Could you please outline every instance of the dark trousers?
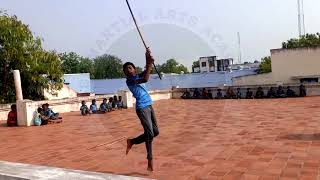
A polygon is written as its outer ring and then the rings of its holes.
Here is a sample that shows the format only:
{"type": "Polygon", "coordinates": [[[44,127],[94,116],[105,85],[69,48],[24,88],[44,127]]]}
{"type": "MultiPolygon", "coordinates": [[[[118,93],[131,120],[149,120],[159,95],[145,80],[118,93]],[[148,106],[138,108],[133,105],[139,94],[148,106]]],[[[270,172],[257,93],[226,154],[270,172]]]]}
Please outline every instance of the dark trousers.
{"type": "Polygon", "coordinates": [[[135,144],[140,144],[144,142],[145,142],[147,153],[147,158],[148,160],[152,160],[153,155],[152,154],[152,144],[153,138],[159,135],[159,131],[158,128],[155,114],[153,109],[152,106],[151,106],[144,107],[146,108],[136,110],[136,112],[139,118],[144,129],[144,133],[137,137],[133,139],[132,138],[132,143],[135,144]]]}

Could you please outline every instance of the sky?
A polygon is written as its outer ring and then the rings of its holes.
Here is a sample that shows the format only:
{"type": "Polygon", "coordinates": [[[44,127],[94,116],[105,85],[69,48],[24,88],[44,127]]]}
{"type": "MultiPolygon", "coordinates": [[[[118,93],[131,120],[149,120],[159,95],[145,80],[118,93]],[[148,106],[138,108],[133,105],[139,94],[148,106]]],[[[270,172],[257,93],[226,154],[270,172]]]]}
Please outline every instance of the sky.
{"type": "MultiPolygon", "coordinates": [[[[148,46],[150,47],[157,63],[162,63],[171,58],[175,58],[181,63],[191,68],[192,62],[203,56],[217,56],[221,58],[234,58],[237,63],[239,54],[237,32],[240,32],[242,62],[258,60],[265,56],[270,55],[270,49],[280,48],[282,42],[291,38],[298,37],[297,0],[291,0],[210,0],[130,0],[131,5],[148,46]]],[[[117,56],[124,61],[132,61],[140,66],[144,65],[144,48],[132,22],[125,0],[4,0],[0,0],[0,9],[5,10],[10,14],[14,14],[25,23],[29,25],[34,35],[43,38],[43,45],[48,50],[55,50],[59,52],[69,52],[73,51],[85,57],[95,57],[107,53],[117,56]]],[[[320,16],[320,0],[304,0],[306,33],[320,32],[320,24],[318,20],[320,16]]]]}

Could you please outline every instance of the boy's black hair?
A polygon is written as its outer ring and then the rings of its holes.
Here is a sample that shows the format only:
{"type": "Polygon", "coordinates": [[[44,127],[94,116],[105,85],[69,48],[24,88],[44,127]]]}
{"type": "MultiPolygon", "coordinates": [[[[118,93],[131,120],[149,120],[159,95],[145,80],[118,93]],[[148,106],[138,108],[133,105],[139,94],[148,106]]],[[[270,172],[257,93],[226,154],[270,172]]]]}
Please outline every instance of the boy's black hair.
{"type": "Polygon", "coordinates": [[[85,103],[84,99],[81,103],[83,103],[81,104],[85,103]]]}
{"type": "Polygon", "coordinates": [[[17,109],[16,106],[16,104],[12,104],[11,106],[11,110],[16,109],[17,109]]]}
{"type": "Polygon", "coordinates": [[[38,107],[37,112],[40,113],[44,110],[40,107],[38,107]]]}
{"type": "Polygon", "coordinates": [[[123,73],[127,67],[127,66],[131,65],[134,69],[136,69],[135,65],[131,62],[125,62],[127,63],[123,64],[123,73]]]}

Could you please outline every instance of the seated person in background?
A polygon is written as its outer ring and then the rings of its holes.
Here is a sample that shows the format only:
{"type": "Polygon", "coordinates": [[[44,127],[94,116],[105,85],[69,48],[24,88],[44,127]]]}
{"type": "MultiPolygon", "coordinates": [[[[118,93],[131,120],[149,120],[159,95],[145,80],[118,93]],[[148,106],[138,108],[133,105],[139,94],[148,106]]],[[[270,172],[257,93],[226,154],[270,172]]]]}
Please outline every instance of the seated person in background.
{"type": "Polygon", "coordinates": [[[181,97],[183,99],[190,99],[191,98],[191,94],[187,88],[186,90],[181,97]]]}
{"type": "Polygon", "coordinates": [[[267,97],[269,98],[273,98],[278,97],[276,95],[276,91],[275,93],[274,87],[270,87],[269,92],[268,90],[267,97]]]}
{"type": "Polygon", "coordinates": [[[113,99],[112,104],[112,108],[115,109],[116,109],[117,105],[117,100],[118,102],[117,96],[114,96],[113,99]]]}
{"type": "Polygon", "coordinates": [[[239,99],[241,99],[242,96],[240,88],[237,88],[236,98],[239,99]]]}
{"type": "Polygon", "coordinates": [[[305,97],[306,95],[306,89],[304,85],[302,83],[299,88],[299,96],[301,97],[305,97]]]}
{"type": "Polygon", "coordinates": [[[223,95],[222,94],[221,89],[219,89],[217,90],[217,94],[215,98],[216,99],[223,99],[223,95]]]}
{"type": "Polygon", "coordinates": [[[51,123],[61,123],[62,121],[62,117],[59,117],[59,113],[55,113],[50,109],[49,108],[49,104],[47,103],[41,106],[44,108],[38,108],[38,112],[40,112],[39,115],[40,113],[41,120],[41,122],[42,120],[41,125],[45,125],[51,123]],[[52,112],[47,112],[50,111],[52,112]]]}
{"type": "Polygon", "coordinates": [[[104,98],[102,103],[100,105],[100,112],[105,113],[108,111],[108,107],[107,100],[108,99],[104,98]]]}
{"type": "Polygon", "coordinates": [[[213,99],[213,97],[212,90],[208,90],[208,97],[209,99],[213,99]]]}
{"type": "Polygon", "coordinates": [[[288,86],[287,89],[286,96],[289,97],[296,97],[296,93],[292,90],[290,86],[288,86]]]}
{"type": "Polygon", "coordinates": [[[44,111],[40,106],[37,110],[38,113],[41,119],[41,125],[47,125],[49,121],[49,118],[44,115],[44,111]]]}
{"type": "Polygon", "coordinates": [[[15,104],[12,104],[11,107],[11,111],[8,113],[7,126],[10,127],[18,126],[17,119],[17,109],[15,104]]]}
{"type": "Polygon", "coordinates": [[[260,99],[264,98],[264,92],[262,88],[263,87],[258,87],[258,90],[257,90],[255,98],[260,99]]]}
{"type": "Polygon", "coordinates": [[[49,108],[49,104],[47,103],[45,104],[44,105],[43,103],[42,108],[44,112],[45,117],[46,116],[51,120],[62,119],[62,117],[59,117],[59,113],[57,113],[53,112],[53,110],[49,108]]]}
{"type": "Polygon", "coordinates": [[[236,96],[233,89],[234,88],[228,87],[225,97],[227,99],[231,99],[236,98],[236,96]]]}
{"type": "Polygon", "coordinates": [[[193,97],[195,99],[199,99],[201,95],[198,89],[197,88],[194,90],[193,97]]]}
{"type": "Polygon", "coordinates": [[[246,97],[246,99],[253,99],[254,97],[253,98],[253,93],[250,88],[247,88],[246,97]]]}
{"type": "Polygon", "coordinates": [[[208,92],[206,88],[203,88],[202,91],[202,98],[204,99],[208,99],[208,92]]]}
{"type": "Polygon", "coordinates": [[[277,90],[277,93],[276,94],[278,98],[285,98],[286,96],[285,91],[284,91],[282,86],[279,86],[277,90]]]}
{"type": "Polygon", "coordinates": [[[111,97],[110,96],[109,101],[107,104],[107,108],[109,112],[114,110],[113,107],[113,103],[114,99],[111,97]]]}
{"type": "Polygon", "coordinates": [[[123,109],[124,108],[124,104],[122,98],[122,96],[119,96],[119,98],[117,102],[117,108],[119,109],[123,109]]]}
{"type": "Polygon", "coordinates": [[[96,104],[96,100],[94,99],[93,98],[92,103],[90,106],[90,111],[93,113],[97,113],[98,109],[96,104]]]}
{"type": "Polygon", "coordinates": [[[81,105],[82,104],[80,108],[81,114],[84,116],[90,114],[90,110],[89,110],[88,106],[87,106],[85,101],[82,101],[81,105]]]}

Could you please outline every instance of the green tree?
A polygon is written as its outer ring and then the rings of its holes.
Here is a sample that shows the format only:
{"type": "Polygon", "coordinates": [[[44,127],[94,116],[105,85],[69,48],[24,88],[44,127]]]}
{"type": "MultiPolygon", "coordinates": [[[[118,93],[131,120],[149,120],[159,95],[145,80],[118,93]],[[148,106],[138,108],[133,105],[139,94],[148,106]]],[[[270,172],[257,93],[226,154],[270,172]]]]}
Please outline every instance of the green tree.
{"type": "Polygon", "coordinates": [[[94,78],[94,64],[92,60],[88,58],[85,58],[81,57],[80,59],[78,70],[79,70],[78,73],[90,73],[90,76],[93,80],[94,78]]]}
{"type": "Polygon", "coordinates": [[[192,67],[192,72],[195,72],[194,68],[195,69],[196,68],[200,68],[200,64],[199,61],[194,61],[192,67]]]}
{"type": "Polygon", "coordinates": [[[136,72],[138,73],[142,73],[143,72],[143,68],[142,68],[138,66],[136,66],[136,72]]]}
{"type": "Polygon", "coordinates": [[[268,73],[272,72],[271,63],[271,58],[272,57],[268,56],[261,59],[261,61],[260,68],[259,66],[258,72],[259,74],[268,73]]]}
{"type": "Polygon", "coordinates": [[[79,55],[74,52],[69,52],[71,53],[63,53],[59,55],[62,62],[62,69],[65,74],[69,74],[78,73],[80,72],[79,67],[81,57],[79,55]]]}
{"type": "MultiPolygon", "coordinates": [[[[159,64],[157,64],[155,65],[159,73],[163,72],[161,70],[161,65],[159,64]]],[[[151,73],[153,74],[157,74],[157,73],[154,67],[153,68],[151,73]]]]}
{"type": "Polygon", "coordinates": [[[175,59],[170,59],[165,62],[167,63],[162,64],[158,69],[161,71],[159,72],[168,73],[175,73],[180,74],[181,72],[188,73],[189,73],[188,69],[183,65],[178,63],[175,59]]]}
{"type": "Polygon", "coordinates": [[[11,16],[0,11],[0,71],[1,75],[0,89],[1,87],[0,103],[13,102],[15,98],[15,94],[12,70],[20,70],[23,88],[23,93],[24,97],[32,99],[42,98],[42,88],[54,89],[58,89],[62,87],[62,73],[60,69],[61,63],[56,53],[43,50],[41,43],[41,39],[33,37],[32,33],[27,25],[23,24],[16,16],[11,16]]]}
{"type": "Polygon", "coordinates": [[[196,68],[201,66],[200,65],[199,61],[194,61],[192,67],[192,68],[196,68]]]}
{"type": "Polygon", "coordinates": [[[317,34],[307,34],[298,38],[299,39],[294,38],[282,43],[282,48],[287,49],[297,48],[308,47],[315,47],[320,45],[320,33],[315,33],[317,34]]]}
{"type": "Polygon", "coordinates": [[[94,59],[94,78],[97,79],[109,79],[125,77],[122,71],[122,61],[118,57],[106,54],[105,54],[94,59]]]}

